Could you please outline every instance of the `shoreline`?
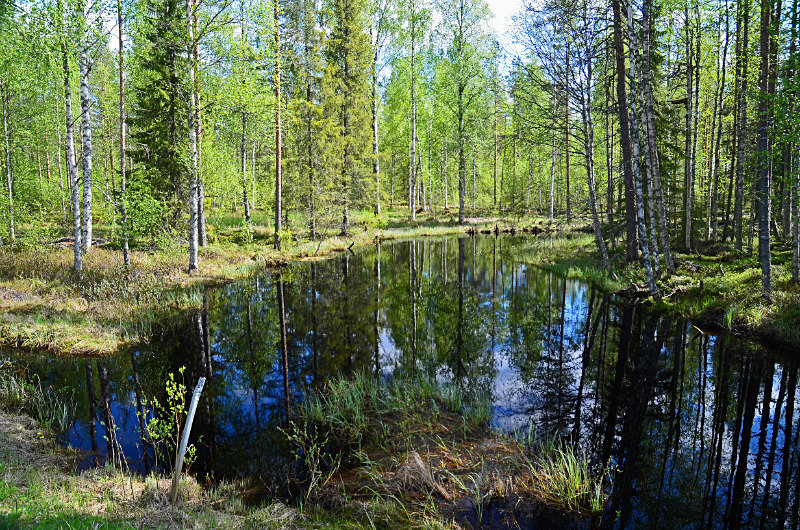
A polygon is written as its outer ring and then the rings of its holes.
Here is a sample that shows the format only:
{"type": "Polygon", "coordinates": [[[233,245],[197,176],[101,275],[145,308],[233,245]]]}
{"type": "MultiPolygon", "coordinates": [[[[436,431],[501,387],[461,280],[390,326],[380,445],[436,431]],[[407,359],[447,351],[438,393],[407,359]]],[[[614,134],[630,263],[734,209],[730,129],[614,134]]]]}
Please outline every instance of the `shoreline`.
{"type": "MultiPolygon", "coordinates": [[[[72,249],[54,247],[41,250],[30,250],[0,258],[0,269],[6,269],[0,280],[0,347],[45,351],[58,356],[103,357],[148,341],[154,322],[200,306],[200,290],[247,277],[261,270],[278,270],[294,261],[320,260],[382,241],[467,234],[572,234],[577,236],[551,247],[538,246],[512,250],[516,259],[571,278],[584,280],[607,292],[631,295],[651,307],[693,320],[699,327],[728,332],[739,338],[792,347],[800,346],[800,288],[791,284],[786,263],[776,262],[776,295],[772,304],[766,306],[756,294],[759,270],[754,258],[725,249],[715,256],[675,253],[677,274],[658,282],[662,296],[659,301],[642,292],[643,272],[637,263],[616,269],[621,280],[612,281],[597,259],[594,241],[585,224],[550,224],[544,219],[513,220],[492,217],[470,218],[465,225],[422,216],[414,226],[369,226],[367,221],[356,224],[348,236],[331,233],[315,241],[297,240],[278,253],[260,241],[246,245],[220,242],[201,248],[200,272],[191,275],[186,272],[184,250],[136,250],[131,253],[132,266],[125,269],[116,250],[100,247],[84,258],[85,268],[79,275],[70,269],[72,249]]],[[[257,228],[261,240],[270,240],[269,233],[257,228]]],[[[242,235],[235,231],[229,234],[230,241],[242,235]]]]}

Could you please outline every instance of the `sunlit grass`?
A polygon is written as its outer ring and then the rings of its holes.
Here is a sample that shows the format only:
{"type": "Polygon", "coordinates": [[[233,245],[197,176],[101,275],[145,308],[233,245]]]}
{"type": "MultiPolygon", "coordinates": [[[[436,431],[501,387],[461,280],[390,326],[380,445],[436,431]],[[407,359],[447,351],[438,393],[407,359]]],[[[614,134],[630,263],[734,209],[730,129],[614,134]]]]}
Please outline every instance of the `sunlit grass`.
{"type": "Polygon", "coordinates": [[[547,438],[536,447],[534,456],[526,461],[532,476],[532,487],[537,497],[547,504],[569,512],[600,514],[606,505],[610,489],[605,482],[610,474],[609,470],[601,467],[593,466],[588,455],[571,444],[547,438]]]}

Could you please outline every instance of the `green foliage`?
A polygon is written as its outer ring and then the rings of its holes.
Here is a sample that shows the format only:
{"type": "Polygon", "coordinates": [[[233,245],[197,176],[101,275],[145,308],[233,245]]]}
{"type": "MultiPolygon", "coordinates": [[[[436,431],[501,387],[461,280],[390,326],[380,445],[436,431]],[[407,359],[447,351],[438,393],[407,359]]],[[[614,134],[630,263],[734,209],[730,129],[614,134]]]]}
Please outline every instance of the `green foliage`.
{"type": "Polygon", "coordinates": [[[133,237],[144,237],[155,238],[158,229],[164,225],[165,205],[164,201],[158,200],[151,192],[146,180],[137,180],[129,183],[126,192],[126,201],[127,205],[129,234],[133,237]]]}
{"type": "Polygon", "coordinates": [[[327,454],[328,438],[320,435],[316,429],[299,427],[292,420],[290,428],[286,430],[279,428],[289,442],[297,448],[296,458],[302,461],[305,471],[308,475],[305,496],[306,502],[320,488],[325,486],[337,472],[341,463],[341,455],[335,455],[331,458],[327,454]]]}
{"type": "Polygon", "coordinates": [[[178,0],[145,0],[141,6],[140,17],[135,28],[134,62],[137,66],[131,78],[135,96],[130,112],[130,132],[135,148],[131,151],[137,170],[146,181],[151,194],[158,199],[163,199],[173,193],[181,197],[188,178],[183,146],[187,136],[187,119],[186,54],[186,3],[178,0]]]}
{"type": "MultiPolygon", "coordinates": [[[[163,405],[156,397],[145,401],[145,405],[151,409],[151,416],[147,417],[145,425],[146,435],[156,452],[170,467],[174,465],[180,443],[180,439],[188,411],[186,399],[188,390],[184,383],[183,375],[186,367],[182,367],[177,371],[181,377],[181,381],[176,381],[174,373],[169,373],[165,386],[166,394],[166,400],[163,405]]],[[[197,457],[195,444],[191,444],[187,446],[184,458],[186,474],[197,457]]]]}

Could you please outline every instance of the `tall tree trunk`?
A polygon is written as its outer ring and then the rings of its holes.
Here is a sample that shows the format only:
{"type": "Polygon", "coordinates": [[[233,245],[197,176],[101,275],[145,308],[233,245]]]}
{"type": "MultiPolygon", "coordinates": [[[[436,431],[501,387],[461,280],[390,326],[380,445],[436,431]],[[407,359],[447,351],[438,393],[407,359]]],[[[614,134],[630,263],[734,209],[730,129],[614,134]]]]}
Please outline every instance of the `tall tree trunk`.
{"type": "Polygon", "coordinates": [[[80,92],[82,123],[82,153],[83,187],[82,251],[88,254],[91,248],[92,240],[92,158],[93,154],[92,143],[92,130],[90,116],[90,99],[88,83],[88,77],[90,69],[90,59],[85,51],[80,57],[80,92]]]}
{"type": "MultiPolygon", "coordinates": [[[[587,46],[585,59],[587,63],[585,68],[586,72],[586,86],[581,88],[581,110],[584,128],[584,146],[590,202],[592,214],[592,222],[595,239],[604,265],[613,279],[617,278],[610,261],[605,243],[603,238],[600,219],[598,211],[598,206],[595,177],[594,152],[594,134],[591,107],[591,94],[593,69],[591,63],[593,54],[591,48],[587,46]]],[[[576,419],[576,432],[578,422],[576,419]]]]}
{"type": "MultiPolygon", "coordinates": [[[[495,94],[494,102],[493,125],[494,138],[493,151],[493,206],[497,209],[497,176],[498,154],[498,115],[499,111],[498,104],[498,95],[495,94]]],[[[551,222],[552,220],[552,214],[551,216],[551,222]]]]}
{"type": "Polygon", "coordinates": [[[684,11],[685,23],[684,27],[685,33],[685,48],[684,55],[686,63],[686,106],[685,125],[684,188],[683,192],[684,224],[684,248],[687,252],[691,252],[692,238],[692,217],[694,182],[692,168],[694,163],[693,157],[693,130],[694,102],[693,37],[690,17],[689,0],[685,0],[684,11]]]}
{"type": "Polygon", "coordinates": [[[650,51],[652,24],[652,0],[643,0],[643,19],[644,28],[642,72],[645,100],[645,117],[647,125],[647,144],[650,155],[649,165],[652,169],[652,185],[655,196],[658,218],[658,230],[667,272],[669,274],[675,274],[675,267],[670,248],[670,239],[667,224],[667,215],[661,181],[660,161],[658,151],[654,106],[654,100],[652,90],[650,58],[650,51]]]}
{"type": "Polygon", "coordinates": [[[9,90],[7,82],[0,80],[0,98],[2,98],[3,122],[5,162],[6,183],[8,199],[9,225],[9,238],[12,246],[15,238],[13,190],[14,186],[13,169],[12,152],[10,147],[8,118],[9,90]]]}
{"type": "Polygon", "coordinates": [[[64,195],[64,183],[62,166],[61,159],[62,148],[61,145],[61,135],[60,130],[57,133],[57,149],[56,164],[57,162],[59,176],[60,196],[63,222],[66,224],[67,222],[67,213],[64,195]]]}
{"type": "Polygon", "coordinates": [[[189,264],[188,269],[190,273],[198,270],[199,261],[198,255],[198,158],[196,120],[198,119],[195,83],[194,50],[194,34],[193,13],[197,7],[196,0],[187,0],[187,10],[186,19],[188,39],[187,46],[187,54],[189,58],[190,95],[189,99],[188,120],[190,167],[189,190],[189,264]]]}
{"type": "Polygon", "coordinates": [[[633,161],[634,180],[637,208],[637,220],[639,243],[642,253],[642,259],[644,263],[645,272],[650,292],[654,296],[658,296],[651,260],[650,252],[645,223],[644,199],[642,181],[642,174],[639,162],[640,158],[639,119],[637,112],[637,97],[635,89],[636,85],[635,56],[637,54],[632,15],[632,8],[628,10],[628,22],[630,35],[632,82],[634,89],[630,98],[631,136],[633,151],[633,161]]]}
{"type": "Polygon", "coordinates": [[[281,114],[281,96],[280,40],[279,11],[278,2],[274,0],[274,27],[275,55],[275,99],[276,103],[275,114],[275,208],[274,231],[274,246],[276,250],[281,250],[282,194],[283,183],[282,178],[282,137],[281,114]]]}
{"type": "Polygon", "coordinates": [[[633,175],[631,142],[628,107],[628,101],[626,91],[626,71],[622,27],[623,21],[620,0],[612,0],[613,20],[613,39],[616,63],[615,71],[616,75],[616,89],[620,128],[620,138],[622,150],[625,200],[626,248],[626,261],[631,262],[638,260],[637,220],[636,201],[636,194],[633,175]]]}
{"type": "MultiPolygon", "coordinates": [[[[476,208],[476,182],[477,178],[476,161],[476,150],[477,149],[473,148],[472,181],[472,202],[473,216],[476,208]]],[[[528,195],[528,202],[529,200],[529,193],[528,195]]]]}
{"type": "Polygon", "coordinates": [[[121,222],[123,250],[123,258],[125,266],[130,266],[130,261],[126,193],[126,133],[125,88],[124,59],[123,34],[123,22],[122,15],[121,0],[117,0],[117,11],[119,38],[119,84],[120,90],[119,103],[120,115],[119,119],[120,133],[120,193],[119,206],[121,217],[121,222]]]}
{"type": "Polygon", "coordinates": [[[416,104],[416,48],[416,3],[412,0],[411,9],[411,56],[410,60],[411,94],[411,144],[409,166],[409,206],[412,221],[416,219],[416,212],[415,193],[417,185],[416,164],[416,121],[417,117],[416,104]]]}
{"type": "Polygon", "coordinates": [[[122,0],[117,0],[117,28],[119,28],[119,169],[120,187],[119,208],[122,225],[122,259],[126,267],[131,265],[130,249],[128,243],[128,207],[126,203],[127,181],[126,169],[125,165],[127,158],[125,151],[125,51],[122,40],[122,0]]]}
{"type": "Polygon", "coordinates": [[[738,100],[737,105],[739,113],[737,120],[737,142],[734,216],[735,248],[740,251],[742,250],[742,235],[743,213],[745,157],[747,130],[747,91],[750,9],[750,0],[744,0],[741,9],[739,26],[743,29],[741,33],[737,35],[737,47],[741,53],[737,58],[737,71],[741,72],[737,81],[739,86],[738,91],[738,100]]]}
{"type": "Polygon", "coordinates": [[[464,42],[465,6],[465,0],[461,0],[458,33],[456,37],[457,41],[457,54],[459,65],[459,70],[457,84],[457,111],[459,143],[459,166],[458,170],[459,202],[459,214],[458,223],[463,225],[464,221],[466,176],[465,142],[466,142],[465,118],[464,95],[467,84],[466,72],[463,71],[464,53],[464,47],[466,43],[464,42]]]}
{"type": "Polygon", "coordinates": [[[199,67],[200,63],[199,50],[199,43],[198,10],[196,6],[193,13],[193,21],[194,35],[198,36],[193,42],[193,56],[194,60],[192,65],[194,73],[194,91],[196,112],[195,113],[196,118],[194,124],[197,149],[197,170],[196,174],[197,182],[198,238],[198,243],[201,248],[207,246],[207,236],[206,219],[204,203],[203,169],[202,144],[202,117],[200,97],[200,90],[199,67]]]}
{"type": "Polygon", "coordinates": [[[69,178],[71,185],[71,196],[73,223],[74,251],[73,269],[77,271],[82,271],[81,232],[81,219],[79,181],[75,152],[74,137],[74,126],[73,122],[70,81],[70,73],[66,49],[66,45],[62,42],[63,69],[64,77],[66,134],[69,178]]]}
{"type": "Polygon", "coordinates": [[[772,11],[773,7],[773,0],[763,0],[761,7],[760,47],[761,63],[759,81],[760,88],[758,133],[759,137],[758,151],[759,155],[759,176],[757,197],[759,221],[759,256],[762,272],[762,296],[767,301],[771,301],[771,259],[770,240],[771,194],[770,125],[769,98],[770,94],[771,54],[770,48],[772,43],[771,33],[773,29],[772,11]]]}
{"type": "Polygon", "coordinates": [[[243,192],[243,200],[245,219],[248,231],[251,232],[252,228],[250,208],[250,201],[248,196],[247,171],[246,163],[247,157],[247,147],[246,143],[247,139],[246,130],[247,116],[246,112],[242,112],[242,127],[241,144],[240,148],[241,152],[241,169],[243,192]]]}
{"type": "Polygon", "coordinates": [[[565,159],[566,169],[565,173],[566,185],[566,218],[568,223],[571,222],[571,199],[570,195],[571,187],[570,176],[571,178],[570,157],[570,101],[569,94],[570,72],[570,51],[569,40],[567,40],[566,51],[565,87],[568,88],[564,91],[565,117],[565,159]]]}
{"type": "Polygon", "coordinates": [[[551,155],[550,187],[549,216],[549,222],[551,225],[554,221],[555,182],[555,171],[557,151],[556,146],[556,129],[555,125],[557,101],[556,95],[553,93],[553,115],[552,113],[553,121],[552,128],[553,134],[552,138],[551,155]]]}
{"type": "Polygon", "coordinates": [[[729,29],[730,25],[729,14],[729,6],[727,0],[725,1],[725,37],[723,49],[721,72],[719,83],[720,83],[718,94],[717,128],[715,144],[713,148],[714,164],[711,185],[710,215],[711,219],[710,227],[711,233],[711,240],[716,242],[718,229],[718,193],[721,151],[720,145],[723,128],[723,115],[724,96],[729,38],[729,29]]]}
{"type": "MultiPolygon", "coordinates": [[[[646,101],[644,84],[640,72],[639,43],[633,23],[632,10],[630,16],[631,25],[630,38],[630,66],[632,75],[631,98],[638,104],[642,104],[641,126],[644,137],[642,144],[644,154],[647,179],[648,209],[651,233],[650,241],[654,273],[657,278],[660,270],[659,259],[657,226],[655,212],[656,208],[653,187],[654,176],[653,159],[657,157],[657,152],[651,151],[649,140],[650,136],[649,123],[646,114],[646,101]]],[[[632,118],[632,127],[638,126],[638,115],[632,118]]],[[[634,138],[638,138],[638,130],[634,133],[634,138]]]]}
{"type": "Polygon", "coordinates": [[[377,87],[379,50],[380,28],[376,29],[376,38],[374,47],[372,80],[372,121],[373,143],[373,174],[376,186],[375,211],[376,215],[380,215],[381,209],[380,176],[379,149],[378,99],[378,91],[377,87]]]}

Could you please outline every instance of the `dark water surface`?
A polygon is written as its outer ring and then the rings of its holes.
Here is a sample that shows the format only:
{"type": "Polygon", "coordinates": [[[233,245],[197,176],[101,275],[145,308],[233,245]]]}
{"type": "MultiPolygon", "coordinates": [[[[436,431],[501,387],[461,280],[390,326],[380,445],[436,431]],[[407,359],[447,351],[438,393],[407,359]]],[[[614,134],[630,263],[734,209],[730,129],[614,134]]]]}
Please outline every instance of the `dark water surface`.
{"type": "Polygon", "coordinates": [[[78,405],[77,420],[64,439],[71,446],[92,452],[91,399],[97,403],[96,449],[82,464],[87,467],[106,456],[104,396],[108,399],[118,439],[132,466],[144,471],[155,464],[142,450],[137,403],[141,396],[163,396],[167,374],[183,366],[188,387],[201,376],[208,378],[193,429],[193,439],[202,436],[192,471],[199,479],[245,476],[269,488],[281,484],[290,450],[278,428],[285,426],[287,408],[302,400],[304,393],[337,374],[364,371],[381,374],[420,372],[461,383],[468,389],[492,391],[495,428],[510,431],[532,424],[539,432],[570,437],[599,461],[617,462],[613,501],[622,527],[797,527],[800,502],[797,415],[798,354],[699,330],[689,321],[649,313],[645,308],[513,259],[529,247],[549,244],[539,238],[478,236],[388,243],[321,262],[298,263],[281,274],[263,274],[204,292],[203,309],[161,326],[149,345],[113,358],[70,360],[17,357],[50,388],[75,397],[78,405]],[[280,347],[280,301],[285,307],[288,346],[285,358],[280,347]]]}

